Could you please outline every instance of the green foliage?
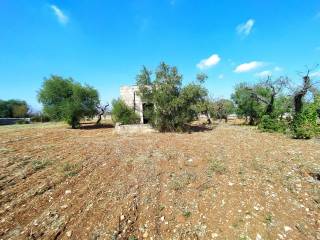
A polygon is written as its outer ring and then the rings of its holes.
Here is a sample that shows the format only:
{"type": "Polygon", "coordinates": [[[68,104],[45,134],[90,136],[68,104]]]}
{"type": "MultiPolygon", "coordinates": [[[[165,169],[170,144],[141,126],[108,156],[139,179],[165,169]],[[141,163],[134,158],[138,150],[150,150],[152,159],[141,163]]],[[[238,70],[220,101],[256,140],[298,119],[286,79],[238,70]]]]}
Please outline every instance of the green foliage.
{"type": "Polygon", "coordinates": [[[284,132],[286,128],[286,124],[282,121],[281,121],[276,118],[269,115],[264,115],[261,119],[258,126],[259,129],[266,132],[284,132]]]}
{"type": "Polygon", "coordinates": [[[204,83],[208,78],[208,76],[204,73],[199,73],[199,75],[198,73],[196,77],[197,79],[200,83],[204,83]]]}
{"type": "Polygon", "coordinates": [[[28,115],[29,108],[26,102],[22,100],[16,100],[12,99],[7,101],[1,100],[0,101],[0,117],[3,118],[20,118],[27,117],[28,115]]]}
{"type": "Polygon", "coordinates": [[[233,101],[226,99],[217,99],[219,100],[212,101],[210,105],[209,111],[211,116],[216,119],[223,119],[227,120],[228,115],[234,113],[235,113],[236,110],[233,101]]]}
{"type": "Polygon", "coordinates": [[[309,139],[313,137],[319,133],[319,128],[317,124],[317,119],[318,115],[317,111],[319,106],[319,103],[317,99],[314,103],[304,104],[302,111],[300,113],[296,113],[291,124],[291,131],[294,138],[303,139],[309,139]]]}
{"type": "Polygon", "coordinates": [[[132,108],[128,107],[124,101],[120,99],[116,100],[113,100],[112,105],[112,119],[114,123],[129,124],[134,124],[139,123],[140,119],[140,118],[138,115],[132,108]]]}
{"type": "MultiPolygon", "coordinates": [[[[260,103],[254,98],[252,96],[250,88],[254,88],[245,83],[241,83],[235,87],[235,91],[232,95],[231,97],[232,99],[236,105],[236,112],[238,116],[247,117],[249,118],[249,124],[252,125],[257,124],[261,116],[263,115],[264,111],[264,106],[260,103]]],[[[265,94],[261,88],[257,88],[257,91],[259,91],[263,94],[265,94]]]]}
{"type": "Polygon", "coordinates": [[[38,114],[33,114],[31,117],[31,122],[49,122],[50,120],[49,116],[46,115],[42,113],[36,113],[38,114]]]}
{"type": "Polygon", "coordinates": [[[191,212],[189,210],[185,209],[183,211],[183,215],[185,218],[189,218],[191,216],[191,212]]]}
{"type": "Polygon", "coordinates": [[[16,124],[29,124],[29,121],[23,120],[25,119],[21,119],[17,121],[16,120],[16,124]]]}
{"type": "Polygon", "coordinates": [[[80,127],[80,120],[85,117],[92,117],[98,113],[96,107],[99,103],[99,99],[98,92],[93,88],[89,86],[82,86],[80,83],[74,82],[72,78],[65,79],[59,76],[51,76],[50,78],[45,80],[41,89],[38,94],[38,99],[43,105],[43,110],[45,114],[54,120],[63,120],[65,121],[74,128],[80,127]]]}
{"type": "Polygon", "coordinates": [[[276,98],[275,103],[273,116],[278,116],[280,120],[282,120],[285,114],[288,113],[292,112],[292,99],[289,98],[291,97],[285,96],[280,96],[276,98]]]}
{"type": "Polygon", "coordinates": [[[149,105],[153,105],[154,107],[150,109],[146,114],[152,125],[160,131],[180,131],[184,130],[186,124],[189,123],[196,118],[199,112],[197,107],[200,102],[204,102],[207,95],[207,91],[201,84],[206,78],[204,74],[198,75],[198,83],[191,83],[184,87],[182,87],[182,76],[178,71],[176,67],[172,67],[164,63],[161,63],[155,73],[155,79],[151,80],[152,73],[144,67],[137,77],[137,84],[139,87],[139,94],[144,102],[149,105]]]}

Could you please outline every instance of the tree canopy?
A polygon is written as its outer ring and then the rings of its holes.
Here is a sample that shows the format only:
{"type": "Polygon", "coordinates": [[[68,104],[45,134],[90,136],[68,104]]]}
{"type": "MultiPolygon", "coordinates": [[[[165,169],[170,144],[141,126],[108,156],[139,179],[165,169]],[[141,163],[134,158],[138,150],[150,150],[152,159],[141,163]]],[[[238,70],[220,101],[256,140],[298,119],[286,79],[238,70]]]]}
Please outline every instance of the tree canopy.
{"type": "Polygon", "coordinates": [[[161,131],[182,131],[186,125],[196,118],[199,112],[197,106],[200,102],[205,101],[207,94],[207,90],[202,85],[207,76],[203,75],[198,75],[198,81],[189,84],[185,86],[182,86],[182,76],[176,67],[167,65],[168,64],[162,62],[155,71],[154,78],[152,80],[153,74],[145,66],[137,76],[136,81],[139,88],[139,94],[141,97],[143,102],[149,105],[155,106],[145,113],[153,126],[161,131]]]}
{"type": "Polygon", "coordinates": [[[12,100],[3,101],[5,100],[0,100],[0,117],[3,118],[20,118],[27,117],[28,115],[29,108],[26,102],[27,101],[20,100],[10,99],[12,100]]]}
{"type": "Polygon", "coordinates": [[[44,113],[48,115],[51,119],[56,120],[63,120],[65,121],[74,128],[80,127],[80,120],[85,117],[94,117],[97,113],[97,107],[99,104],[99,96],[97,90],[87,85],[83,86],[79,83],[75,82],[72,78],[63,78],[59,76],[54,75],[49,78],[44,80],[44,82],[38,94],[38,98],[39,102],[43,104],[43,109],[44,113]]]}

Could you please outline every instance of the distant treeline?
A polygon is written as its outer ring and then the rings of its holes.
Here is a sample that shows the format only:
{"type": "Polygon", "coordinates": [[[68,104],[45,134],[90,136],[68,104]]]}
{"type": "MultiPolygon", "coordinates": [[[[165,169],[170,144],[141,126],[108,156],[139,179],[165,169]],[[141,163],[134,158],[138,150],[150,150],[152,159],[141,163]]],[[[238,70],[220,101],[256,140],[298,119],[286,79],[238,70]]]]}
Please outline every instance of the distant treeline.
{"type": "Polygon", "coordinates": [[[4,101],[6,100],[0,100],[0,118],[22,118],[29,117],[28,112],[29,112],[29,108],[27,103],[25,102],[27,101],[11,99],[11,100],[4,101]]]}

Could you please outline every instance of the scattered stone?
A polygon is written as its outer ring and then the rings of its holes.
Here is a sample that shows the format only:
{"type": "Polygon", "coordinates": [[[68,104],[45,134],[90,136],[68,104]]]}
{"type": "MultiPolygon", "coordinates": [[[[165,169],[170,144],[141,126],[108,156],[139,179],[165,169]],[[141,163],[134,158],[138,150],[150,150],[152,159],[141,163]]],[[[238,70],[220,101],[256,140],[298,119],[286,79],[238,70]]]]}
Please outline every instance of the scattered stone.
{"type": "Polygon", "coordinates": [[[218,234],[216,233],[212,233],[211,237],[212,235],[212,238],[217,238],[218,236],[218,234]]]}
{"type": "Polygon", "coordinates": [[[71,190],[67,190],[66,189],[65,194],[69,195],[67,194],[71,194],[71,190]]]}
{"type": "Polygon", "coordinates": [[[148,232],[147,231],[143,234],[143,238],[147,238],[148,236],[148,232]]]}
{"type": "Polygon", "coordinates": [[[263,240],[262,236],[258,233],[256,236],[256,240],[263,240]]]}
{"type": "Polygon", "coordinates": [[[284,226],[284,231],[287,232],[292,230],[292,228],[288,226],[284,226]]]}
{"type": "Polygon", "coordinates": [[[67,205],[63,205],[62,204],[61,209],[65,209],[69,206],[67,205]]]}
{"type": "Polygon", "coordinates": [[[72,235],[72,231],[70,230],[71,231],[67,231],[66,234],[67,237],[71,237],[72,235]]]}
{"type": "Polygon", "coordinates": [[[123,215],[122,216],[121,214],[120,219],[122,222],[125,218],[125,216],[123,215]]]}

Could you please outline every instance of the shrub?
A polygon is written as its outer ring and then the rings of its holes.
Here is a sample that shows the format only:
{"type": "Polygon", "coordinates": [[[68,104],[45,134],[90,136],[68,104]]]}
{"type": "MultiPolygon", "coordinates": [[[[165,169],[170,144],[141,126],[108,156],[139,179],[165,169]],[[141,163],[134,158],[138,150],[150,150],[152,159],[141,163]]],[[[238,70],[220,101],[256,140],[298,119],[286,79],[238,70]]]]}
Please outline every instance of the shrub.
{"type": "Polygon", "coordinates": [[[16,124],[29,124],[29,121],[22,119],[18,120],[17,119],[16,124]]]}
{"type": "Polygon", "coordinates": [[[317,134],[319,133],[319,128],[317,124],[317,111],[316,106],[315,104],[312,104],[305,106],[301,112],[300,113],[296,113],[291,124],[291,131],[294,138],[303,139],[309,139],[313,137],[317,134]]]}
{"type": "Polygon", "coordinates": [[[276,118],[272,117],[269,115],[264,115],[261,119],[259,125],[258,124],[258,129],[259,129],[266,132],[284,132],[286,128],[286,124],[282,121],[281,121],[276,118]]]}
{"type": "Polygon", "coordinates": [[[31,122],[49,122],[50,120],[49,116],[46,115],[41,113],[42,114],[38,114],[34,115],[30,118],[31,120],[31,122]]]}
{"type": "Polygon", "coordinates": [[[126,104],[123,100],[119,99],[112,101],[112,119],[114,123],[129,124],[134,124],[139,123],[140,119],[140,118],[138,115],[133,109],[126,105],[126,104]]]}

